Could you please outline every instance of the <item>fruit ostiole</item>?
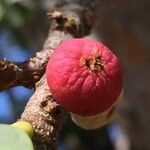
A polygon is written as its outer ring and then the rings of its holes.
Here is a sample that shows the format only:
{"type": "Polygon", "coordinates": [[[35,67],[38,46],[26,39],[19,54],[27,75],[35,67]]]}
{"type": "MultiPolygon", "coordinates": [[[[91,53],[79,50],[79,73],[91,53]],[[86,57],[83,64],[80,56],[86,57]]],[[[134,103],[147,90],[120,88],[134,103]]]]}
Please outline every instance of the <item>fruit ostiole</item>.
{"type": "Polygon", "coordinates": [[[63,42],[57,47],[49,60],[46,71],[47,82],[53,96],[57,102],[61,104],[64,108],[70,112],[73,121],[79,126],[85,129],[95,129],[105,125],[110,122],[113,118],[120,103],[122,95],[122,87],[123,83],[122,78],[122,72],[120,63],[117,57],[105,46],[101,43],[97,41],[88,39],[80,38],[73,38],[75,39],[70,39],[63,42]]]}

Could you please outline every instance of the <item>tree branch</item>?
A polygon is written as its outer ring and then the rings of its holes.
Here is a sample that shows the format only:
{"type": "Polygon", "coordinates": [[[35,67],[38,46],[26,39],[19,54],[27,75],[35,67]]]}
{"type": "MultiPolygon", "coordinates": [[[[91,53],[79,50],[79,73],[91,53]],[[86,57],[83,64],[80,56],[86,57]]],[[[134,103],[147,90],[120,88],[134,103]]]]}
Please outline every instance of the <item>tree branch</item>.
{"type": "Polygon", "coordinates": [[[35,133],[33,137],[33,141],[35,146],[35,150],[56,149],[56,146],[58,133],[61,127],[61,123],[64,115],[64,111],[54,100],[46,83],[46,80],[44,75],[36,85],[36,89],[34,94],[30,99],[21,117],[21,120],[25,120],[31,123],[34,129],[35,133]]]}
{"type": "Polygon", "coordinates": [[[47,50],[48,51],[43,51],[36,53],[36,56],[26,61],[22,62],[13,62],[15,63],[5,60],[0,60],[0,91],[2,91],[8,88],[21,85],[29,88],[34,87],[35,84],[40,78],[44,72],[45,71],[46,63],[47,62],[51,51],[47,50]]]}
{"type": "Polygon", "coordinates": [[[48,60],[56,45],[58,45],[65,37],[64,38],[65,33],[63,33],[55,31],[53,34],[50,34],[47,39],[43,48],[41,51],[36,53],[35,57],[29,59],[29,60],[22,62],[12,62],[5,60],[0,60],[0,91],[2,91],[8,88],[21,85],[26,87],[30,88],[34,87],[35,83],[40,80],[45,71],[45,70],[48,60]]]}
{"type": "Polygon", "coordinates": [[[55,150],[57,145],[57,138],[59,131],[61,127],[61,123],[64,115],[64,110],[54,100],[47,85],[47,84],[44,72],[49,58],[53,51],[56,46],[60,44],[64,40],[69,38],[78,37],[82,37],[90,33],[93,23],[93,17],[90,10],[87,8],[80,7],[79,5],[69,5],[65,5],[60,8],[54,12],[48,13],[48,17],[52,20],[51,25],[48,37],[44,44],[43,48],[40,52],[36,53],[36,56],[24,62],[14,63],[7,61],[1,61],[0,70],[0,89],[1,91],[7,88],[12,87],[18,85],[22,85],[28,87],[35,87],[35,92],[32,96],[27,105],[23,113],[22,112],[21,120],[25,120],[31,123],[34,129],[35,133],[33,137],[33,142],[36,150],[49,150],[47,149],[55,150]]]}
{"type": "MultiPolygon", "coordinates": [[[[46,82],[45,75],[43,75],[41,79],[35,85],[35,92],[29,101],[21,117],[22,120],[26,120],[32,124],[35,132],[33,139],[34,144],[36,150],[46,150],[50,149],[55,150],[56,148],[57,138],[59,131],[61,127],[62,118],[64,117],[64,112],[60,105],[59,105],[54,101],[52,97],[49,89],[46,82]]],[[[45,53],[45,58],[43,70],[45,71],[45,67],[47,62],[47,58],[52,54],[54,48],[58,45],[64,40],[69,38],[78,37],[82,37],[88,34],[89,34],[93,24],[92,21],[91,16],[92,16],[88,9],[84,9],[80,7],[73,8],[73,9],[67,6],[62,8],[64,9],[62,11],[58,10],[48,14],[48,16],[52,19],[52,23],[51,25],[49,34],[42,51],[44,52],[48,51],[49,54],[45,53]]],[[[42,63],[38,63],[41,61],[37,61],[36,65],[41,66],[42,63]]],[[[37,70],[38,71],[40,67],[37,70]]]]}
{"type": "Polygon", "coordinates": [[[29,60],[22,62],[12,62],[5,60],[0,60],[0,91],[2,91],[8,88],[21,85],[30,88],[34,87],[35,83],[41,78],[45,71],[45,70],[49,57],[52,53],[55,47],[59,44],[64,40],[68,38],[77,37],[81,37],[89,33],[92,25],[91,18],[92,16],[88,9],[83,9],[79,7],[72,8],[74,9],[72,10],[69,6],[65,6],[61,11],[56,11],[49,13],[48,12],[48,17],[53,20],[47,40],[46,40],[42,50],[41,51],[36,53],[35,57],[29,59],[29,60]]]}

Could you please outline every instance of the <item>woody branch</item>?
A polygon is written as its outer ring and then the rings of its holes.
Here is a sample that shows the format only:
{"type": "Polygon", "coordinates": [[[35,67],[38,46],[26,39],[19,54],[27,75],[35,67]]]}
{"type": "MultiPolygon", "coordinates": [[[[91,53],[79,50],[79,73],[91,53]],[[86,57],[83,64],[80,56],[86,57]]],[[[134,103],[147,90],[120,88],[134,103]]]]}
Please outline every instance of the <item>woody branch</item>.
{"type": "Polygon", "coordinates": [[[56,46],[60,44],[64,40],[69,38],[78,37],[83,37],[90,33],[93,24],[91,11],[87,8],[83,8],[78,6],[74,6],[73,8],[68,5],[63,5],[61,8],[47,14],[50,20],[51,18],[51,24],[48,36],[41,51],[36,53],[35,57],[29,59],[29,60],[22,62],[10,62],[6,60],[0,60],[0,92],[8,88],[20,85],[30,88],[34,87],[35,91],[27,104],[23,113],[22,114],[20,119],[27,121],[33,125],[34,131],[33,142],[36,150],[56,149],[57,145],[57,138],[59,131],[61,127],[61,123],[64,115],[64,111],[59,104],[56,103],[51,94],[46,82],[45,73],[45,69],[49,58],[56,46]]]}

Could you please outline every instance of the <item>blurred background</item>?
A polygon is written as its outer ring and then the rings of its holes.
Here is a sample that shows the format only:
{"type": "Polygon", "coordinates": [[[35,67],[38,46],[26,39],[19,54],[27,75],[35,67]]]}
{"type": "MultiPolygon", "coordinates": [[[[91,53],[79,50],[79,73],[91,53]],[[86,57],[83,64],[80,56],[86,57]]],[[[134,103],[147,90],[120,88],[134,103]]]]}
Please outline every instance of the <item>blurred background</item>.
{"type": "MultiPolygon", "coordinates": [[[[109,47],[120,59],[122,63],[124,75],[124,100],[121,106],[118,114],[114,122],[100,129],[91,131],[82,130],[75,125],[69,117],[66,118],[60,135],[60,139],[59,150],[150,150],[150,77],[149,79],[150,71],[150,19],[150,8],[149,10],[150,0],[97,0],[96,17],[96,23],[91,33],[90,37],[99,39],[109,47]]],[[[46,12],[54,6],[58,2],[54,0],[0,0],[0,59],[5,59],[12,61],[23,61],[29,58],[42,48],[43,43],[47,36],[50,23],[50,20],[47,19],[46,12]]],[[[15,87],[0,93],[0,123],[13,123],[18,119],[24,108],[28,100],[33,93],[33,89],[27,89],[23,87],[15,87]]],[[[83,3],[83,7],[86,7],[89,1],[84,0],[74,0],[80,4],[80,1],[83,3]]],[[[71,4],[73,0],[65,0],[71,4]]]]}

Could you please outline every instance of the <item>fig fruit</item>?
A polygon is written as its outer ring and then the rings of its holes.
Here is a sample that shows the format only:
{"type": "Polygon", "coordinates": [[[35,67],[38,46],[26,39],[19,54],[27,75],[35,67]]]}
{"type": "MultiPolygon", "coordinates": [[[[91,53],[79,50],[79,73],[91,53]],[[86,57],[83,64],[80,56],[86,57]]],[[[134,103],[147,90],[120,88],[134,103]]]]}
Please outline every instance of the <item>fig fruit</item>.
{"type": "MultiPolygon", "coordinates": [[[[105,46],[101,43],[97,41],[88,39],[80,38],[76,38],[74,39],[70,39],[63,42],[57,47],[49,60],[46,71],[47,82],[52,94],[56,101],[60,104],[67,110],[70,112],[75,123],[82,127],[82,125],[78,122],[91,122],[93,117],[99,118],[98,122],[104,117],[101,117],[107,115],[107,121],[101,121],[104,122],[100,125],[105,125],[110,120],[112,114],[114,113],[120,102],[120,98],[119,95],[121,95],[123,81],[122,80],[122,74],[121,65],[117,57],[105,46]],[[108,115],[110,111],[113,112],[108,115]]],[[[92,128],[97,128],[101,126],[99,125],[91,127],[92,128]]],[[[84,124],[83,128],[87,127],[84,124]]],[[[87,128],[91,128],[88,126],[87,128]]]]}

